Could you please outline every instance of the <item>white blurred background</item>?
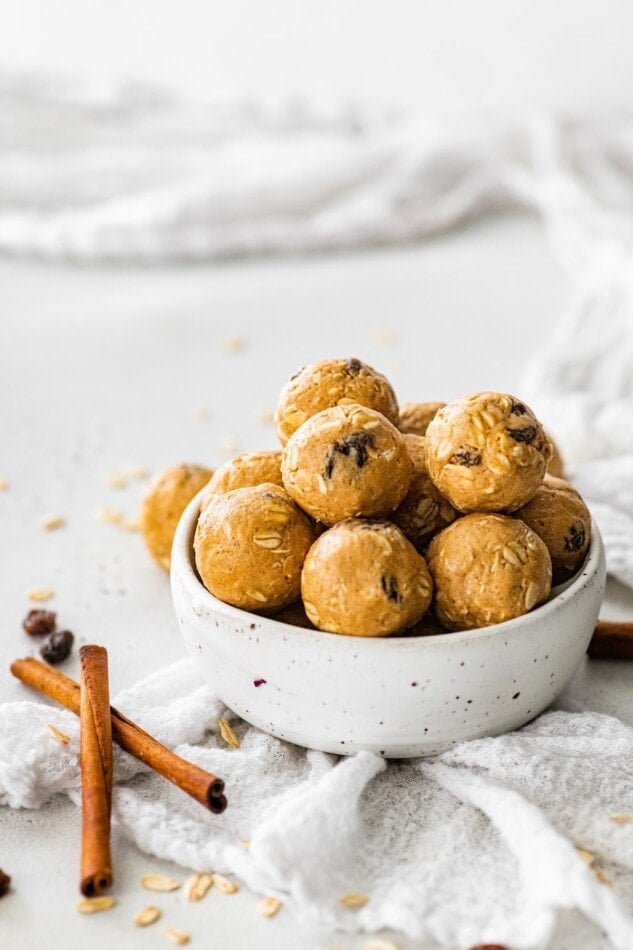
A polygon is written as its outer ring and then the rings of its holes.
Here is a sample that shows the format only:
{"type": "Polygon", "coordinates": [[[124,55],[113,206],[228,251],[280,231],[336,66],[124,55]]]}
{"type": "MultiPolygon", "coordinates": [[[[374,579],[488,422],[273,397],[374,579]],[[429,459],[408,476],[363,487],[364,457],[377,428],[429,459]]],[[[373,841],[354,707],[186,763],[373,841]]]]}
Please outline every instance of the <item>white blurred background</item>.
{"type": "Polygon", "coordinates": [[[227,99],[243,97],[279,101],[289,97],[367,101],[437,114],[476,109],[518,109],[533,107],[586,111],[631,107],[633,84],[633,5],[627,0],[429,0],[283,0],[219,2],[215,0],[108,0],[22,0],[4,5],[0,33],[0,65],[22,69],[82,72],[165,83],[206,98],[227,99]]]}

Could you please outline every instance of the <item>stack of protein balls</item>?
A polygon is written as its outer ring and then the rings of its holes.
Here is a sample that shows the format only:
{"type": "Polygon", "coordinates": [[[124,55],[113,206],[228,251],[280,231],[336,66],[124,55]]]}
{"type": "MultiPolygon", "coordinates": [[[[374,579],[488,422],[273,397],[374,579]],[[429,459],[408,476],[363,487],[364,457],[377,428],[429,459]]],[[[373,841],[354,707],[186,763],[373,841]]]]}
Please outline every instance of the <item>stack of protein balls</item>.
{"type": "Polygon", "coordinates": [[[242,455],[215,471],[204,491],[194,544],[197,571],[208,590],[223,601],[246,610],[267,613],[333,633],[372,637],[482,627],[514,618],[545,602],[553,585],[571,577],[583,563],[590,540],[591,517],[579,493],[555,474],[563,474],[559,456],[531,409],[513,396],[491,392],[477,393],[449,403],[407,404],[400,409],[388,379],[357,359],[325,361],[301,368],[282,390],[274,419],[283,450],[242,455]]]}

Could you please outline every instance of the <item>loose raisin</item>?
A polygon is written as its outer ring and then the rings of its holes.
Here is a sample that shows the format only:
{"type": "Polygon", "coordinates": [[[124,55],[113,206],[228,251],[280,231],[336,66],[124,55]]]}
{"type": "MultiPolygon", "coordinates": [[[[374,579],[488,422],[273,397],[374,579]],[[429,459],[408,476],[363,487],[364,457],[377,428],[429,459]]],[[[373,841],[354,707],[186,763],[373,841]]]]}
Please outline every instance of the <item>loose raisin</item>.
{"type": "Polygon", "coordinates": [[[70,654],[74,640],[74,636],[72,632],[68,630],[62,630],[50,634],[40,648],[40,653],[43,659],[47,662],[54,665],[58,664],[65,660],[70,654]]]}
{"type": "Polygon", "coordinates": [[[0,898],[4,896],[8,892],[10,885],[11,877],[5,873],[1,868],[0,870],[0,898]]]}
{"type": "Polygon", "coordinates": [[[43,636],[52,633],[56,627],[56,612],[40,609],[31,609],[23,620],[22,625],[27,634],[34,636],[43,636]]]}

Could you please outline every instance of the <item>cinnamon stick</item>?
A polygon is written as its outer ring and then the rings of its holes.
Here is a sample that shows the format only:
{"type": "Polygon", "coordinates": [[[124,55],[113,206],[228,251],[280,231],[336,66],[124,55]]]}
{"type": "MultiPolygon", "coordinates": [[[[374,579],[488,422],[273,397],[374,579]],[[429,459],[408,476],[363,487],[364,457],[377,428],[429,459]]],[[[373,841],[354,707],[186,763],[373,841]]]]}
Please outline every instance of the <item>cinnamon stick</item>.
{"type": "MultiPolygon", "coordinates": [[[[113,740],[122,748],[143,762],[166,779],[176,785],[213,813],[219,814],[225,810],[227,802],[224,794],[224,781],[176,755],[117,710],[110,706],[113,740]]],[[[11,665],[11,672],[21,681],[45,694],[78,715],[80,709],[79,686],[75,681],[46,664],[31,657],[15,660],[11,665]]]]}
{"type": "Polygon", "coordinates": [[[80,890],[87,897],[97,896],[112,886],[113,878],[110,848],[110,825],[113,763],[111,718],[110,714],[107,652],[102,646],[88,645],[81,648],[79,654],[81,670],[80,691],[80,758],[82,793],[82,833],[80,890]]]}
{"type": "Polygon", "coordinates": [[[605,621],[601,620],[597,623],[587,651],[588,655],[593,658],[616,660],[633,660],[633,623],[629,622],[605,621]]]}

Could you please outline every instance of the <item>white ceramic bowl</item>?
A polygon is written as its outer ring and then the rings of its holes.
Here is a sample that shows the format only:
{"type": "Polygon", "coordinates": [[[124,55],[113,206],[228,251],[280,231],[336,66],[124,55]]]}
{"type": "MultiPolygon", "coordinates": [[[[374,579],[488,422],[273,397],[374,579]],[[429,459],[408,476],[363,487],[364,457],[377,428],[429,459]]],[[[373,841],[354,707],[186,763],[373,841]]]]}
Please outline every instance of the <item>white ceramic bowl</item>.
{"type": "Polygon", "coordinates": [[[227,706],[251,724],[279,738],[308,747],[338,754],[351,754],[364,748],[388,757],[412,757],[434,754],[462,741],[515,729],[545,710],[570,680],[584,656],[597,618],[605,584],[605,561],[602,541],[594,523],[592,543],[583,569],[545,604],[521,618],[479,630],[418,637],[367,638],[335,635],[297,627],[232,607],[216,599],[202,585],[194,568],[192,543],[200,501],[199,495],[184,512],[173,543],[171,576],[173,603],[187,649],[202,675],[227,706]]]}

